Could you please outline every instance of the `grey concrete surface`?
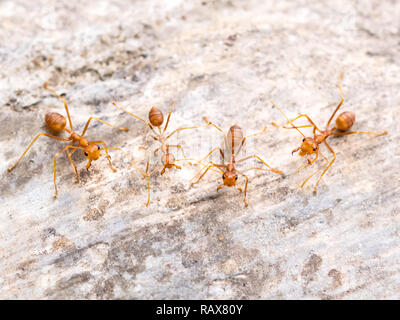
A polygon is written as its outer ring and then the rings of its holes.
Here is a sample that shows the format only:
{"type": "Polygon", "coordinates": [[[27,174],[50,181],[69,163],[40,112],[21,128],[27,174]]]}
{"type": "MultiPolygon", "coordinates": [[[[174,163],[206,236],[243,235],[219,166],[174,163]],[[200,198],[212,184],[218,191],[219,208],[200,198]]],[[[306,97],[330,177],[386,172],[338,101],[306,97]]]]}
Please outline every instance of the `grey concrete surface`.
{"type": "MultiPolygon", "coordinates": [[[[399,120],[400,90],[400,3],[396,1],[123,1],[0,1],[0,8],[0,260],[0,299],[377,299],[400,298],[399,120]],[[98,123],[90,125],[87,138],[104,140],[112,147],[123,147],[141,168],[145,167],[146,152],[139,148],[148,132],[146,126],[113,107],[112,100],[143,118],[153,104],[167,113],[171,100],[176,104],[169,129],[201,123],[204,115],[226,130],[236,122],[250,134],[268,126],[267,133],[250,140],[245,154],[257,153],[271,165],[284,171],[283,176],[267,172],[251,172],[248,194],[249,206],[245,209],[240,192],[226,188],[216,192],[222,176],[211,171],[197,186],[190,187],[190,180],[201,167],[193,165],[151,177],[152,203],[146,208],[146,184],[119,151],[110,151],[118,172],[112,172],[103,156],[86,173],[84,156],[79,152],[73,154],[82,180],[76,185],[67,157],[60,157],[57,169],[59,197],[53,200],[53,156],[65,144],[41,137],[17,168],[8,174],[7,169],[20,155],[36,134],[45,130],[44,116],[49,110],[65,114],[62,104],[42,88],[45,80],[68,100],[74,125],[79,133],[89,116],[97,116],[112,123],[130,128],[130,132],[120,132],[98,123]],[[305,160],[289,152],[300,145],[302,137],[293,130],[275,129],[270,121],[283,122],[282,115],[267,102],[272,98],[291,118],[305,112],[323,127],[340,98],[336,86],[340,72],[344,72],[343,89],[346,98],[343,109],[356,112],[355,130],[389,130],[389,135],[378,137],[356,135],[331,139],[330,144],[337,154],[337,160],[322,180],[317,195],[312,194],[314,179],[301,190],[298,185],[324,161],[297,173],[296,169],[305,160]]],[[[190,157],[200,158],[222,141],[213,127],[180,133],[173,141],[182,144],[190,157]]]]}

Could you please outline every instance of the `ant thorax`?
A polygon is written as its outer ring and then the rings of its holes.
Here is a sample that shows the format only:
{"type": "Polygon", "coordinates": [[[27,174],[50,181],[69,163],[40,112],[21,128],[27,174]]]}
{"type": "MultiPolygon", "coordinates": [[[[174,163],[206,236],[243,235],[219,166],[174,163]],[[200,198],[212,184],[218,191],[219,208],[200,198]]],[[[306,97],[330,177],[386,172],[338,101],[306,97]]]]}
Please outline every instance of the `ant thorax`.
{"type": "Polygon", "coordinates": [[[167,141],[167,134],[166,136],[165,132],[161,132],[161,129],[159,134],[158,132],[156,135],[152,135],[153,139],[156,141],[158,141],[159,145],[160,145],[158,149],[160,150],[162,154],[166,154],[169,153],[167,141]]]}
{"type": "Polygon", "coordinates": [[[334,127],[330,129],[327,129],[321,132],[321,134],[315,135],[314,139],[317,144],[321,144],[324,141],[331,135],[333,134],[333,132],[337,129],[334,127]]]}

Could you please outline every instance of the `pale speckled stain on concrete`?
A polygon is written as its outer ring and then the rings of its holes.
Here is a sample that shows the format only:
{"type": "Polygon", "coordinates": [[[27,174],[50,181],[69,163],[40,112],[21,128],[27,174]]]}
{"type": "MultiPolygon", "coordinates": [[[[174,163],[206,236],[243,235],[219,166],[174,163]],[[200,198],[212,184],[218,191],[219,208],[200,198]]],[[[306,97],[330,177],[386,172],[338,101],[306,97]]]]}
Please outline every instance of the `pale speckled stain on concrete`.
{"type": "MultiPolygon", "coordinates": [[[[176,1],[87,1],[78,5],[70,1],[45,2],[1,1],[0,6],[0,121],[1,198],[0,203],[0,297],[4,299],[148,298],[307,299],[371,299],[400,298],[399,123],[400,6],[398,2],[311,1],[208,1],[198,2],[176,1]],[[152,203],[146,210],[146,185],[118,152],[112,152],[112,158],[119,172],[113,173],[102,158],[86,173],[83,156],[75,154],[82,181],[76,185],[67,159],[60,158],[58,174],[59,199],[53,200],[52,157],[62,146],[43,138],[36,144],[18,168],[9,174],[5,170],[18,157],[35,134],[44,130],[43,117],[48,110],[63,112],[62,105],[41,88],[46,80],[68,99],[74,124],[79,130],[90,116],[96,115],[112,123],[130,127],[130,132],[119,132],[99,124],[91,125],[88,136],[128,150],[140,165],[144,167],[144,152],[137,148],[144,142],[145,126],[111,107],[112,100],[144,117],[153,104],[166,111],[171,100],[177,102],[170,128],[201,123],[203,114],[226,129],[236,121],[251,134],[273,121],[283,122],[282,116],[266,102],[272,98],[292,117],[304,111],[323,126],[339,99],[336,84],[340,71],[345,71],[343,86],[346,101],[343,110],[356,111],[356,129],[387,129],[390,135],[377,138],[354,136],[330,140],[339,158],[321,182],[318,195],[312,195],[312,183],[302,191],[297,188],[313,167],[297,174],[296,169],[303,161],[289,152],[302,141],[297,133],[271,128],[249,145],[248,153],[255,150],[272,165],[285,171],[285,176],[255,173],[249,185],[249,208],[244,208],[241,194],[232,190],[215,191],[221,177],[212,173],[192,189],[188,181],[196,173],[196,167],[188,167],[152,178],[152,203]]],[[[218,137],[214,130],[200,130],[179,136],[189,155],[199,158],[211,148],[218,137]]]]}

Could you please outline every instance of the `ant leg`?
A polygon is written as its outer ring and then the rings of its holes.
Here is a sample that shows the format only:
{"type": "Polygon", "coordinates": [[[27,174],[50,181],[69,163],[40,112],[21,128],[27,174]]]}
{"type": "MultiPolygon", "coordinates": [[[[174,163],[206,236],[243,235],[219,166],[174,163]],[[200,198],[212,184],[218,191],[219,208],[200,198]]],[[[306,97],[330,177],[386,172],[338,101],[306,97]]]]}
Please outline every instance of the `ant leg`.
{"type": "Polygon", "coordinates": [[[59,155],[67,150],[72,147],[74,147],[75,146],[68,145],[55,154],[54,159],[54,179],[53,177],[55,190],[54,198],[57,198],[58,192],[56,184],[56,162],[58,155],[59,155]]]}
{"type": "Polygon", "coordinates": [[[244,191],[244,201],[246,208],[248,205],[248,203],[246,198],[247,196],[248,179],[248,177],[246,175],[241,172],[237,171],[240,174],[246,179],[244,191]]]}
{"type": "MultiPolygon", "coordinates": [[[[218,168],[216,164],[215,167],[210,167],[209,170],[213,171],[220,174],[221,173],[223,173],[223,171],[220,171],[222,170],[218,168]]],[[[204,166],[200,171],[201,173],[201,170],[202,170],[208,165],[204,166]]],[[[221,168],[226,166],[224,165],[220,165],[221,168]]],[[[195,175],[196,177],[199,173],[199,172],[195,175]]],[[[193,180],[192,178],[191,180],[193,180]]]]}
{"type": "Polygon", "coordinates": [[[113,105],[119,109],[124,112],[141,121],[150,127],[150,129],[154,131],[153,127],[150,123],[135,115],[118,106],[115,102],[112,102],[113,105]]]}
{"type": "Polygon", "coordinates": [[[64,98],[63,98],[55,92],[55,90],[49,88],[48,86],[48,82],[45,82],[44,84],[44,88],[48,91],[50,92],[57,97],[63,102],[67,115],[70,126],[71,131],[73,131],[73,128],[71,119],[68,108],[67,104],[64,98]]]}
{"type": "MultiPolygon", "coordinates": [[[[118,171],[112,166],[110,158],[112,157],[110,156],[109,156],[107,151],[109,150],[113,150],[124,151],[120,148],[103,148],[99,149],[102,150],[106,151],[107,155],[107,158],[110,164],[110,165],[114,172],[118,171]]],[[[90,168],[92,160],[89,160],[89,161],[86,167],[87,171],[90,168]]],[[[93,141],[90,143],[102,143],[106,147],[106,144],[102,141],[93,141]]]]}
{"type": "Polygon", "coordinates": [[[307,163],[300,166],[297,170],[297,172],[300,172],[301,169],[305,167],[310,166],[318,159],[318,153],[316,153],[316,157],[312,160],[311,161],[309,156],[307,156],[307,163]]]}
{"type": "Polygon", "coordinates": [[[152,171],[148,174],[150,176],[154,174],[156,172],[162,168],[164,168],[164,165],[161,165],[159,166],[152,171]]]}
{"type": "MultiPolygon", "coordinates": [[[[280,126],[273,122],[272,124],[277,127],[281,127],[285,129],[296,129],[293,127],[286,127],[285,124],[280,126]]],[[[306,128],[315,127],[312,125],[304,125],[300,126],[295,127],[297,128],[306,128]]]]}
{"type": "Polygon", "coordinates": [[[170,110],[168,114],[167,120],[163,130],[163,132],[164,134],[168,126],[170,120],[171,114],[174,108],[174,101],[172,101],[171,104],[170,110]]]}
{"type": "Polygon", "coordinates": [[[76,183],[80,182],[79,181],[79,175],[77,169],[77,168],[71,157],[74,152],[79,149],[83,149],[78,145],[69,145],[65,148],[68,149],[74,149],[70,152],[67,152],[67,149],[66,152],[68,157],[71,165],[75,173],[76,177],[76,183]]]}
{"type": "Polygon", "coordinates": [[[153,133],[151,132],[150,132],[146,135],[145,140],[145,144],[140,146],[139,145],[139,149],[141,149],[146,150],[148,146],[148,144],[149,140],[148,142],[149,136],[151,137],[149,138],[153,138],[156,141],[160,140],[156,137],[152,135],[149,135],[149,134],[153,133]]]}
{"type": "Polygon", "coordinates": [[[122,131],[127,131],[130,129],[128,128],[124,128],[113,125],[107,122],[96,117],[90,117],[87,122],[85,126],[81,135],[83,137],[85,134],[91,120],[96,120],[111,127],[115,128],[122,131]]]}
{"type": "MultiPolygon", "coordinates": [[[[155,169],[149,174],[147,174],[147,178],[148,194],[148,199],[146,205],[147,208],[150,202],[150,176],[154,174],[154,173],[160,169],[160,166],[155,169]]],[[[148,169],[148,164],[147,163],[146,174],[148,169]]]]}
{"type": "MultiPolygon", "coordinates": [[[[174,160],[176,161],[180,161],[184,160],[189,161],[194,161],[198,163],[196,164],[201,164],[205,166],[203,168],[207,166],[208,165],[204,165],[202,162],[206,159],[213,153],[218,150],[220,151],[221,155],[225,160],[224,155],[224,154],[221,148],[219,147],[215,147],[217,148],[212,149],[205,157],[200,160],[190,158],[180,159],[174,160]]],[[[224,167],[224,165],[220,165],[214,164],[215,167],[224,167]]],[[[201,168],[200,172],[202,170],[201,168]]],[[[219,172],[218,170],[217,172],[219,172]]]]}
{"type": "Polygon", "coordinates": [[[329,145],[325,140],[324,142],[325,144],[331,153],[332,153],[333,157],[332,161],[327,166],[321,175],[318,179],[314,188],[314,193],[318,192],[317,191],[317,187],[322,177],[330,167],[336,159],[336,155],[332,148],[329,145]]]}
{"type": "Polygon", "coordinates": [[[88,171],[91,165],[92,160],[90,158],[86,166],[86,170],[88,171]]]}
{"type": "Polygon", "coordinates": [[[311,163],[308,163],[304,164],[300,166],[297,168],[297,169],[298,174],[301,170],[302,169],[305,167],[309,166],[310,164],[311,163]]]}
{"type": "Polygon", "coordinates": [[[78,144],[74,146],[73,150],[71,152],[67,152],[68,157],[71,165],[72,166],[74,171],[76,175],[76,183],[79,183],[79,175],[77,171],[77,168],[75,164],[72,159],[72,155],[76,150],[81,149],[79,146],[79,142],[78,144]]]}
{"type": "Polygon", "coordinates": [[[78,148],[78,146],[74,146],[73,148],[74,148],[71,152],[67,152],[67,155],[69,159],[71,166],[72,166],[76,176],[76,183],[79,183],[79,175],[77,169],[77,168],[71,157],[71,156],[78,148]]]}
{"type": "Polygon", "coordinates": [[[26,154],[30,148],[39,137],[44,135],[50,138],[62,141],[67,142],[71,141],[71,139],[66,139],[55,136],[45,133],[40,133],[35,137],[27,148],[22,155],[13,166],[9,167],[8,170],[9,171],[13,170],[20,162],[22,159],[26,154]]]}
{"type": "Polygon", "coordinates": [[[147,208],[150,202],[150,177],[155,171],[153,170],[149,175],[148,173],[150,157],[148,157],[147,161],[145,174],[142,175],[144,175],[142,179],[145,179],[147,177],[148,196],[147,202],[146,205],[147,208]]]}
{"type": "Polygon", "coordinates": [[[182,130],[193,129],[204,127],[207,127],[211,125],[218,129],[221,133],[223,133],[222,129],[219,128],[219,127],[212,123],[208,121],[209,120],[205,117],[202,118],[208,123],[204,125],[202,125],[189,127],[185,127],[176,129],[165,138],[166,141],[170,137],[177,132],[182,130]]]}
{"type": "MultiPolygon", "coordinates": [[[[149,167],[150,155],[147,160],[146,168],[145,173],[141,173],[145,176],[142,179],[144,180],[146,176],[151,176],[153,174],[163,166],[160,166],[153,170],[150,174],[148,173],[149,167]]],[[[140,172],[142,172],[141,169],[140,172]]]]}
{"type": "Polygon", "coordinates": [[[148,194],[148,198],[146,203],[146,207],[148,207],[150,202],[150,179],[149,181],[150,177],[151,176],[147,176],[147,182],[148,194]]]}
{"type": "Polygon", "coordinates": [[[215,147],[217,148],[212,149],[206,156],[199,161],[197,162],[200,163],[205,160],[212,154],[216,151],[219,150],[221,155],[224,155],[223,150],[219,147],[215,147]]]}
{"type": "MultiPolygon", "coordinates": [[[[111,159],[110,155],[108,153],[108,149],[106,143],[103,141],[90,141],[90,143],[100,143],[104,145],[104,151],[106,152],[106,156],[109,163],[111,169],[115,172],[118,170],[114,168],[110,159],[111,159]]],[[[90,167],[90,163],[91,161],[90,159],[88,166],[90,167]]],[[[88,167],[87,168],[88,170],[88,167]]]]}
{"type": "MultiPolygon", "coordinates": [[[[215,167],[217,166],[216,165],[212,164],[212,163],[208,165],[207,164],[206,169],[196,181],[191,183],[191,185],[197,184],[203,177],[208,171],[209,170],[213,168],[214,167],[215,167]]],[[[205,168],[203,167],[195,176],[196,177],[199,173],[200,175],[201,171],[205,168]]],[[[220,173],[223,173],[222,169],[221,171],[220,169],[220,173]]]]}
{"type": "Polygon", "coordinates": [[[237,163],[245,161],[252,158],[255,158],[262,162],[263,164],[269,168],[269,170],[275,173],[282,174],[282,171],[275,169],[271,167],[264,161],[258,156],[256,155],[251,155],[253,156],[249,156],[245,158],[241,159],[235,162],[237,163]]]}
{"type": "Polygon", "coordinates": [[[267,126],[265,126],[262,131],[249,135],[245,136],[242,140],[240,144],[240,146],[237,152],[235,152],[235,154],[239,154],[240,151],[244,144],[246,140],[247,139],[251,137],[252,137],[265,133],[267,130],[267,126]]]}
{"type": "MultiPolygon", "coordinates": [[[[187,158],[182,146],[180,145],[167,145],[167,148],[172,147],[174,147],[180,150],[183,156],[184,160],[188,162],[190,166],[191,164],[192,166],[192,164],[189,158],[187,158]]],[[[175,161],[180,161],[179,159],[175,161]]]]}
{"type": "Polygon", "coordinates": [[[75,151],[79,149],[79,143],[76,145],[75,144],[76,148],[77,146],[78,148],[75,149],[70,152],[69,151],[69,155],[71,155],[72,157],[72,155],[75,151]]]}
{"type": "Polygon", "coordinates": [[[212,162],[209,163],[211,164],[215,167],[218,168],[226,168],[226,165],[224,164],[216,164],[212,162]]]}
{"type": "Polygon", "coordinates": [[[202,127],[205,127],[203,126],[193,126],[191,127],[185,127],[176,129],[165,138],[166,141],[168,139],[177,132],[183,130],[194,129],[202,127]]]}
{"type": "Polygon", "coordinates": [[[146,175],[148,173],[149,165],[150,157],[148,157],[146,167],[146,175]]]}
{"type": "MultiPolygon", "coordinates": [[[[121,151],[124,155],[129,161],[134,168],[143,175],[143,178],[144,180],[147,175],[148,177],[147,171],[148,173],[149,163],[148,161],[147,163],[146,172],[144,172],[140,169],[138,168],[134,162],[123,149],[119,148],[108,148],[108,150],[114,150],[121,151]]],[[[102,150],[106,150],[104,149],[99,149],[102,150]]],[[[151,172],[150,176],[152,174],[151,172]]]]}
{"type": "Polygon", "coordinates": [[[243,145],[246,139],[252,137],[265,133],[267,130],[267,126],[265,126],[262,131],[254,133],[255,134],[248,135],[243,138],[241,144],[243,145]]]}
{"type": "MultiPolygon", "coordinates": [[[[149,177],[162,168],[166,168],[165,167],[164,165],[160,165],[154,169],[149,173],[148,174],[149,167],[150,155],[147,160],[146,169],[146,171],[144,175],[149,177]]],[[[142,178],[145,179],[145,177],[142,178]]]]}
{"type": "Polygon", "coordinates": [[[117,148],[111,148],[108,150],[119,150],[123,152],[124,154],[128,159],[133,167],[139,172],[143,175],[143,179],[145,179],[147,177],[148,198],[146,204],[146,206],[147,208],[150,202],[150,183],[149,179],[151,174],[148,174],[149,162],[149,158],[148,160],[146,170],[146,172],[144,172],[138,168],[134,162],[127,154],[123,149],[117,148]]]}
{"type": "Polygon", "coordinates": [[[206,127],[207,126],[211,125],[212,126],[222,133],[223,134],[224,134],[223,130],[219,127],[213,123],[209,121],[207,117],[205,117],[204,115],[203,120],[207,122],[207,123],[206,127]]]}
{"type": "Polygon", "coordinates": [[[280,126],[273,122],[272,125],[273,125],[277,127],[282,127],[286,129],[290,129],[288,127],[284,127],[288,124],[291,123],[296,120],[303,117],[307,119],[309,121],[310,125],[301,126],[291,127],[294,128],[301,128],[312,127],[314,128],[314,132],[317,131],[322,132],[315,124],[308,115],[304,114],[302,114],[292,119],[280,126]]]}
{"type": "MultiPolygon", "coordinates": [[[[146,207],[148,207],[150,202],[150,177],[155,171],[154,169],[149,175],[148,173],[150,157],[148,157],[147,162],[146,168],[146,172],[144,173],[139,169],[135,166],[134,166],[137,170],[143,174],[143,178],[141,179],[145,179],[147,176],[147,180],[148,198],[146,203],[146,207]]],[[[132,161],[131,163],[133,164],[132,161]]]]}
{"type": "MultiPolygon", "coordinates": [[[[300,187],[303,188],[304,186],[310,178],[311,178],[320,171],[324,169],[326,167],[324,166],[322,166],[322,167],[318,169],[314,172],[305,180],[303,182],[300,187]]],[[[321,153],[322,156],[326,162],[326,165],[330,164],[329,163],[329,160],[321,153]]]]}
{"type": "MultiPolygon", "coordinates": [[[[294,128],[305,138],[305,136],[293,123],[279,107],[271,100],[270,101],[270,102],[273,106],[279,110],[279,111],[286,119],[292,126],[294,128]]],[[[273,122],[272,121],[272,125],[277,126],[275,127],[279,127],[280,126],[273,122]]]]}
{"type": "MultiPolygon", "coordinates": [[[[147,166],[146,173],[139,169],[131,158],[123,149],[119,148],[108,148],[108,150],[116,150],[121,151],[124,155],[129,161],[133,167],[145,177],[147,176],[147,172],[148,168],[147,166]]],[[[103,150],[102,148],[101,150],[103,150]]]]}
{"type": "MultiPolygon", "coordinates": [[[[150,155],[147,159],[146,170],[145,172],[147,177],[149,168],[150,155]]],[[[156,170],[154,170],[149,174],[151,175],[158,169],[154,169],[156,170]]],[[[145,179],[145,177],[142,178],[145,179]]]]}
{"type": "Polygon", "coordinates": [[[332,135],[337,136],[343,136],[353,134],[370,134],[378,136],[385,135],[389,132],[385,131],[381,132],[367,132],[355,131],[352,131],[348,132],[333,132],[332,135]]]}
{"type": "Polygon", "coordinates": [[[338,83],[338,88],[340,93],[341,99],[341,100],[331,116],[328,121],[326,127],[326,129],[328,129],[331,122],[337,112],[342,105],[344,101],[344,95],[341,86],[341,82],[343,78],[344,74],[343,71],[340,75],[338,83]]]}
{"type": "Polygon", "coordinates": [[[147,162],[146,173],[139,169],[134,162],[123,149],[119,148],[110,148],[107,150],[118,150],[123,152],[123,153],[129,161],[134,168],[143,175],[143,179],[148,178],[147,187],[148,185],[148,197],[146,205],[147,208],[150,202],[150,183],[149,178],[151,174],[147,174],[149,165],[149,162],[147,162]]]}
{"type": "Polygon", "coordinates": [[[268,171],[272,171],[269,169],[262,168],[256,167],[251,167],[253,168],[249,168],[241,171],[242,173],[252,170],[268,171]]]}
{"type": "MultiPolygon", "coordinates": [[[[300,127],[296,127],[292,122],[302,117],[305,117],[309,122],[313,128],[313,133],[315,136],[315,132],[318,131],[321,133],[323,133],[322,132],[315,124],[308,115],[304,114],[302,114],[291,120],[287,117],[279,107],[272,101],[270,101],[271,104],[279,110],[288,121],[282,126],[287,129],[288,128],[284,126],[289,123],[292,124],[293,128],[295,128],[299,133],[305,137],[303,133],[298,129],[300,127]]],[[[278,127],[280,126],[273,122],[272,121],[272,125],[278,127]]],[[[305,126],[300,126],[303,127],[307,127],[305,126]]]]}

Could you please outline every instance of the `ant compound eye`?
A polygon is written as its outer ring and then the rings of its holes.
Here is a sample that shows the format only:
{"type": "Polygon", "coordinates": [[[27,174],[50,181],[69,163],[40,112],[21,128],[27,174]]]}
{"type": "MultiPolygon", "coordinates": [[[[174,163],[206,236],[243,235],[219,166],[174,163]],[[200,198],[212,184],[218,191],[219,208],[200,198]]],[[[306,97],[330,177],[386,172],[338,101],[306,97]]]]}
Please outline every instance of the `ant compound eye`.
{"type": "Polygon", "coordinates": [[[304,143],[305,139],[304,137],[302,141],[303,141],[304,143]]]}
{"type": "Polygon", "coordinates": [[[238,180],[238,176],[236,174],[235,179],[236,180],[238,180]]]}
{"type": "Polygon", "coordinates": [[[98,150],[100,150],[100,146],[97,146],[98,150]]]}
{"type": "Polygon", "coordinates": [[[222,179],[225,179],[225,174],[223,174],[222,177],[222,179]]]}
{"type": "Polygon", "coordinates": [[[313,151],[316,151],[317,150],[316,146],[314,149],[313,147],[313,151]]]}
{"type": "Polygon", "coordinates": [[[83,155],[88,156],[88,153],[86,152],[83,153],[85,154],[83,155]]]}

